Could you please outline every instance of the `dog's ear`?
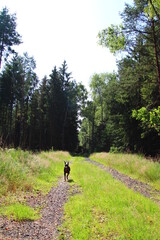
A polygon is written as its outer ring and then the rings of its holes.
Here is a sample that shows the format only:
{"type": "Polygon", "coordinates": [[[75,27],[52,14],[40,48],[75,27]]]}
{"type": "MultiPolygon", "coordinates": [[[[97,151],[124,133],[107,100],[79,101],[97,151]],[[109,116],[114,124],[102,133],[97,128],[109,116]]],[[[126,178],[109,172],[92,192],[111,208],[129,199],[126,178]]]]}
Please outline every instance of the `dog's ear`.
{"type": "Polygon", "coordinates": [[[69,161],[68,164],[69,166],[69,161]]]}
{"type": "Polygon", "coordinates": [[[65,160],[64,163],[65,164],[66,164],[65,160]]]}

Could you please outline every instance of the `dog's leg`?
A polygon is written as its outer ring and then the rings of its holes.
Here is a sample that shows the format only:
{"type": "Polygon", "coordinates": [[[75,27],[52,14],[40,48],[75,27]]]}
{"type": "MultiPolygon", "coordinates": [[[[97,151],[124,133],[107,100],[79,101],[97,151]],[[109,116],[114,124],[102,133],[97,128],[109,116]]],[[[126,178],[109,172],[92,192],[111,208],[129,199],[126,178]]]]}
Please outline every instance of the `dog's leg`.
{"type": "Polygon", "coordinates": [[[64,172],[64,181],[66,181],[66,174],[64,172]]]}

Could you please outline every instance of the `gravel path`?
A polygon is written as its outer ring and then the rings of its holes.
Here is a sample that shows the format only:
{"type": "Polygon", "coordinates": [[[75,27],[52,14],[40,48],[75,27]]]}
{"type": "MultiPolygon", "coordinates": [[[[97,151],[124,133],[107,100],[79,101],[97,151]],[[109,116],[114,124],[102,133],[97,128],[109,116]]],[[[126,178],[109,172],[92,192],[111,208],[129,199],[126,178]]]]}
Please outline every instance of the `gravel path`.
{"type": "Polygon", "coordinates": [[[44,206],[41,212],[42,218],[38,220],[34,221],[24,221],[22,222],[10,221],[5,218],[0,218],[0,240],[30,240],[28,239],[37,240],[53,240],[57,239],[59,234],[57,228],[61,225],[62,221],[63,213],[63,204],[67,201],[69,194],[69,189],[70,187],[68,182],[64,182],[62,179],[58,184],[58,186],[52,188],[48,195],[44,196],[40,194],[35,199],[32,195],[27,200],[27,204],[33,207],[44,206]]]}
{"type": "Polygon", "coordinates": [[[97,162],[88,158],[86,158],[86,161],[97,166],[111,174],[114,178],[120,181],[125,184],[128,188],[132,189],[137,192],[138,192],[142,195],[146,197],[151,199],[157,203],[160,204],[160,191],[158,191],[154,189],[149,185],[146,183],[141,182],[126,175],[117,171],[117,170],[111,168],[103,165],[103,164],[97,162]]]}

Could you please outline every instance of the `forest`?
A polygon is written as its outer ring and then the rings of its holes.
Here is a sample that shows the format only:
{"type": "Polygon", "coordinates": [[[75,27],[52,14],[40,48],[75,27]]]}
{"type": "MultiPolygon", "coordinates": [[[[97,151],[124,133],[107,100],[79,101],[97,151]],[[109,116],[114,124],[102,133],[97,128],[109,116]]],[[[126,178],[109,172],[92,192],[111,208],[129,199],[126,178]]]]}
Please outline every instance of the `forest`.
{"type": "Polygon", "coordinates": [[[14,51],[14,46],[22,43],[22,36],[16,31],[16,14],[10,14],[6,7],[1,10],[0,15],[0,147],[18,148],[30,150],[66,150],[72,152],[82,153],[103,152],[124,152],[141,153],[148,155],[157,156],[160,152],[160,36],[160,0],[134,0],[133,5],[126,4],[121,16],[122,23],[119,25],[112,25],[98,33],[98,40],[99,44],[110,49],[111,52],[117,56],[118,72],[95,74],[90,78],[90,94],[82,83],[77,83],[68,68],[66,59],[59,68],[55,66],[49,76],[45,76],[40,81],[35,72],[36,66],[36,62],[34,58],[29,56],[27,52],[21,56],[14,51]]]}

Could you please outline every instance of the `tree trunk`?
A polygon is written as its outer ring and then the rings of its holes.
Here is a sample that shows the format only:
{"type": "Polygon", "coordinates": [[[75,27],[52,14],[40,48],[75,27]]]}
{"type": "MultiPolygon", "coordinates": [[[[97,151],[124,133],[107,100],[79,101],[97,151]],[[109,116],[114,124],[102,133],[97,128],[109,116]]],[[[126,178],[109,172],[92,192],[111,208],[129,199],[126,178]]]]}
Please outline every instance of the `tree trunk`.
{"type": "Polygon", "coordinates": [[[67,117],[68,111],[68,102],[67,105],[64,118],[62,129],[62,150],[65,150],[65,129],[67,117]]]}
{"type": "Polygon", "coordinates": [[[155,53],[156,67],[157,72],[158,86],[159,96],[160,94],[160,69],[158,55],[157,43],[155,29],[154,19],[152,17],[152,28],[153,34],[154,48],[155,53]]]}
{"type": "MultiPolygon", "coordinates": [[[[93,109],[93,113],[92,124],[92,137],[91,148],[91,152],[94,152],[95,144],[94,134],[95,130],[94,132],[95,126],[95,114],[96,108],[94,105],[93,109]]],[[[102,118],[102,120],[103,120],[103,119],[102,118]]]]}
{"type": "Polygon", "coordinates": [[[3,35],[2,44],[0,52],[0,68],[1,70],[2,60],[3,52],[3,48],[4,44],[3,43],[4,43],[3,38],[4,40],[4,32],[3,35]]]}

